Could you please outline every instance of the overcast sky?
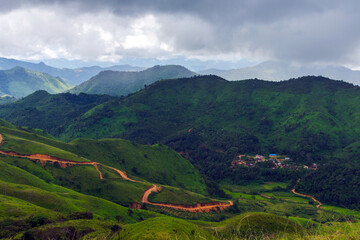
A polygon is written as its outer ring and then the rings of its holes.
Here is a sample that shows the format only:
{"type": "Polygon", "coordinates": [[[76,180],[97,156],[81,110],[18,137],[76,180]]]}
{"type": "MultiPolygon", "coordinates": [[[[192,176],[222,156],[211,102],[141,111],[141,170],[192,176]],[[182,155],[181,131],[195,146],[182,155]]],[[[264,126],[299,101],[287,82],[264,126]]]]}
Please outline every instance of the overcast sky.
{"type": "Polygon", "coordinates": [[[300,63],[319,63],[344,65],[355,68],[360,68],[360,1],[332,0],[200,0],[104,0],[100,1],[90,0],[55,1],[35,0],[0,0],[0,56],[11,58],[39,60],[61,58],[88,61],[121,62],[127,59],[178,59],[178,58],[225,62],[257,62],[269,60],[283,60],[300,63]]]}

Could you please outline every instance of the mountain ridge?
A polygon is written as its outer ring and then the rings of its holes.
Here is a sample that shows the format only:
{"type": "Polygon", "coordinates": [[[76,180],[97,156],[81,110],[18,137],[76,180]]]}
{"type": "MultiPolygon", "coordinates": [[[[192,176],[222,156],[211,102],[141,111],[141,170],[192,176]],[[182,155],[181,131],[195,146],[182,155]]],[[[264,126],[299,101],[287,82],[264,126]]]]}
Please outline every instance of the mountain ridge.
{"type": "Polygon", "coordinates": [[[163,79],[170,79],[182,77],[189,77],[196,74],[182,66],[178,65],[166,65],[162,66],[156,65],[156,66],[137,72],[129,72],[107,71],[103,71],[98,74],[87,81],[77,86],[69,91],[71,93],[75,93],[77,94],[81,92],[91,94],[106,94],[114,96],[125,96],[128,94],[135,92],[156,81],[163,79]]]}
{"type": "Polygon", "coordinates": [[[69,89],[73,87],[67,83],[60,78],[51,76],[47,74],[25,69],[25,68],[18,66],[8,70],[0,70],[0,79],[1,83],[0,88],[0,93],[3,95],[9,95],[18,98],[23,97],[36,91],[37,90],[45,90],[51,93],[59,93],[69,89]]]}
{"type": "Polygon", "coordinates": [[[0,70],[7,70],[13,68],[17,66],[23,67],[27,69],[44,73],[57,77],[60,77],[69,83],[73,85],[77,85],[87,80],[101,71],[105,70],[128,71],[137,71],[142,70],[142,68],[128,65],[116,65],[109,67],[102,68],[98,66],[84,67],[71,69],[69,68],[57,68],[47,65],[43,62],[35,63],[13,59],[4,58],[0,58],[0,70]]]}
{"type": "Polygon", "coordinates": [[[341,80],[358,85],[360,85],[360,71],[356,71],[342,66],[322,65],[311,65],[293,64],[280,61],[267,61],[251,67],[248,67],[219,72],[219,70],[213,71],[207,71],[207,73],[211,73],[232,81],[239,80],[248,79],[252,79],[256,78],[261,79],[272,81],[281,81],[287,79],[293,78],[297,78],[308,75],[321,76],[327,77],[331,79],[341,80]]]}

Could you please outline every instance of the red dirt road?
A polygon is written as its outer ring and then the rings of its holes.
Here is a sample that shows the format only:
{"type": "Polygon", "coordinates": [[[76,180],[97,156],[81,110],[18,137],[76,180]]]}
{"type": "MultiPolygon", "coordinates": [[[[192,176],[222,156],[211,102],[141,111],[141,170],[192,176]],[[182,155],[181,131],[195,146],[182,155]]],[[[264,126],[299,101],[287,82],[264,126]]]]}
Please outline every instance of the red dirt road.
{"type": "MultiPolygon", "coordinates": [[[[91,161],[89,162],[78,162],[59,158],[43,154],[22,154],[14,152],[11,152],[0,150],[0,154],[11,156],[25,158],[40,161],[40,162],[44,168],[47,162],[55,163],[55,162],[59,164],[61,168],[66,168],[70,166],[83,165],[92,165],[96,169],[99,174],[99,178],[103,180],[103,176],[98,166],[100,165],[111,169],[115,171],[125,180],[135,182],[139,182],[128,177],[125,172],[121,171],[117,169],[100,163],[91,161]]],[[[153,205],[171,208],[184,211],[195,212],[209,212],[215,209],[221,211],[228,207],[233,205],[233,201],[228,201],[228,203],[220,202],[203,203],[199,203],[195,205],[181,205],[173,204],[157,203],[153,203],[148,200],[149,195],[153,192],[160,192],[162,187],[157,187],[156,185],[152,185],[149,189],[145,191],[141,199],[141,202],[153,205]]],[[[3,143],[3,137],[0,133],[0,147],[3,143]]]]}
{"type": "Polygon", "coordinates": [[[299,193],[295,191],[295,188],[293,188],[292,191],[293,193],[300,196],[305,197],[311,198],[311,199],[319,205],[315,206],[318,208],[321,208],[319,207],[323,204],[322,203],[313,197],[314,196],[299,193]]]}
{"type": "Polygon", "coordinates": [[[220,202],[203,203],[199,203],[195,205],[180,205],[176,204],[158,203],[154,203],[149,201],[148,199],[149,195],[153,192],[159,192],[161,191],[161,187],[157,187],[156,185],[152,185],[149,189],[145,191],[141,199],[141,202],[153,205],[158,206],[176,209],[179,210],[193,212],[209,212],[213,210],[217,210],[221,211],[228,207],[232,206],[233,202],[232,201],[228,201],[228,203],[220,202]]]}
{"type": "Polygon", "coordinates": [[[124,172],[112,167],[104,165],[105,166],[115,171],[125,180],[131,181],[134,182],[140,182],[135,180],[134,180],[128,177],[125,172],[124,172]]]}

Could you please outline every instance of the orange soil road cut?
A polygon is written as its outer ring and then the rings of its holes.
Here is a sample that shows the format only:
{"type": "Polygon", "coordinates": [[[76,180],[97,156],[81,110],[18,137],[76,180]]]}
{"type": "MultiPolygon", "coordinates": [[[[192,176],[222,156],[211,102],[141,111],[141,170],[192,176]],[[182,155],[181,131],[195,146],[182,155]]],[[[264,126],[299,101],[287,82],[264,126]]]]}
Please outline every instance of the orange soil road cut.
{"type": "Polygon", "coordinates": [[[153,203],[148,200],[149,195],[153,192],[159,192],[161,191],[161,187],[157,187],[156,185],[152,185],[149,189],[145,191],[142,197],[141,202],[157,206],[172,208],[179,210],[193,212],[209,212],[213,210],[224,210],[224,209],[233,205],[233,201],[228,201],[228,203],[220,202],[203,203],[199,203],[195,205],[180,205],[176,204],[158,203],[153,203]]]}
{"type": "Polygon", "coordinates": [[[300,196],[305,197],[311,198],[312,200],[318,204],[317,207],[317,208],[321,208],[319,207],[323,204],[322,203],[313,197],[314,196],[299,193],[295,191],[295,188],[293,188],[292,191],[293,193],[300,196]]]}
{"type": "MultiPolygon", "coordinates": [[[[96,162],[79,162],[62,159],[55,157],[43,154],[21,154],[14,152],[9,152],[0,150],[0,154],[17,157],[25,158],[35,160],[39,160],[44,168],[47,161],[48,162],[57,162],[63,169],[69,166],[82,165],[92,165],[98,171],[100,180],[104,178],[98,166],[99,165],[109,168],[115,171],[125,180],[135,182],[139,182],[128,177],[125,172],[119,170],[115,168],[96,162]]],[[[223,210],[228,207],[233,205],[233,201],[228,201],[228,203],[221,202],[203,203],[199,203],[195,205],[179,205],[175,204],[153,203],[148,201],[149,195],[153,192],[157,192],[161,191],[161,188],[156,186],[157,185],[152,185],[149,189],[145,191],[142,197],[141,202],[153,205],[176,209],[185,211],[194,212],[209,212],[215,209],[219,210],[223,210]]],[[[3,142],[3,137],[0,133],[0,147],[3,142]]]]}

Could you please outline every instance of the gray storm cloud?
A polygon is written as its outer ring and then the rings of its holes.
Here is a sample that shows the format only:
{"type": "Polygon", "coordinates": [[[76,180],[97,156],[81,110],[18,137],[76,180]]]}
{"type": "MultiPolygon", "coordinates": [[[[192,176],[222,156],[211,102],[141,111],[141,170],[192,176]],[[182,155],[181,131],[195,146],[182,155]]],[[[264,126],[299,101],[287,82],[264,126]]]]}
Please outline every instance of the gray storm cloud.
{"type": "Polygon", "coordinates": [[[191,57],[212,58],[242,58],[266,60],[275,59],[303,62],[317,62],[360,65],[360,31],[357,25],[360,21],[360,3],[356,1],[325,1],[269,0],[217,1],[210,0],[188,1],[171,1],[167,0],[147,1],[143,0],[105,1],[86,0],[80,1],[67,0],[57,1],[33,0],[35,1],[8,1],[0,0],[0,28],[7,33],[0,36],[0,54],[8,56],[38,57],[62,57],[86,59],[115,60],[125,56],[144,57],[170,57],[180,55],[191,57]]]}

